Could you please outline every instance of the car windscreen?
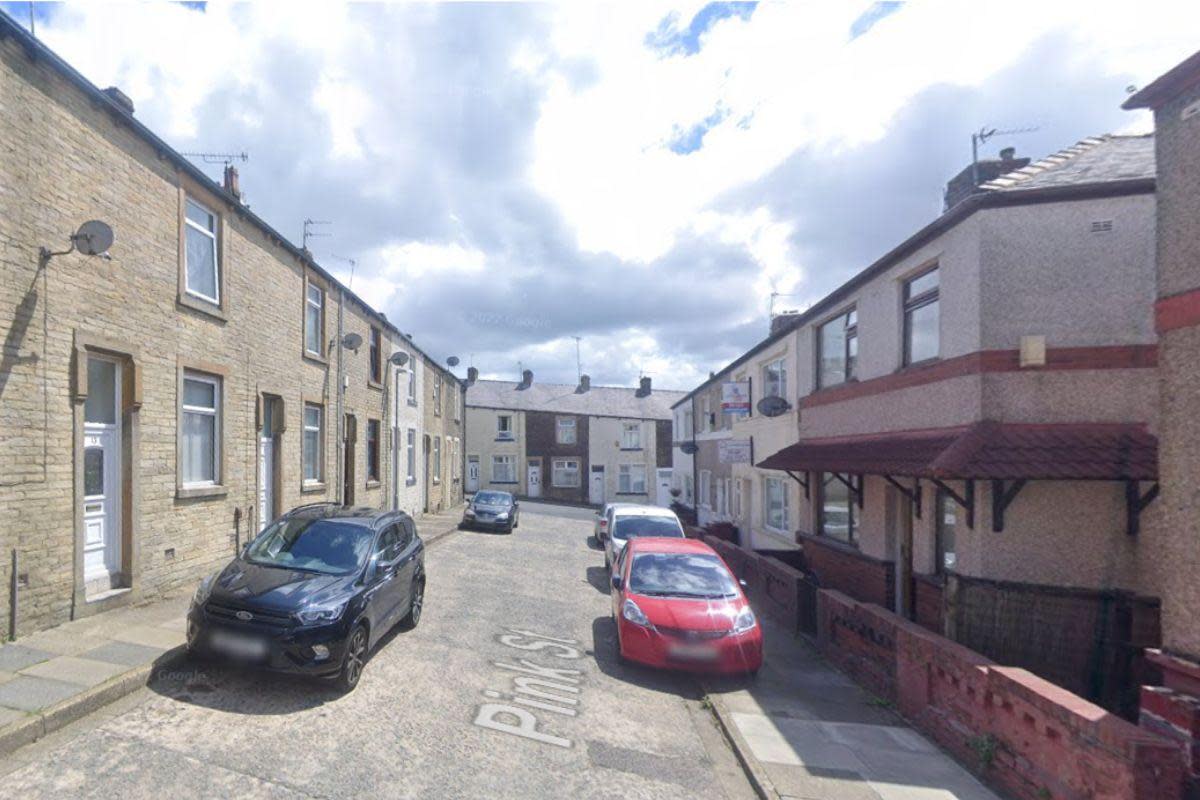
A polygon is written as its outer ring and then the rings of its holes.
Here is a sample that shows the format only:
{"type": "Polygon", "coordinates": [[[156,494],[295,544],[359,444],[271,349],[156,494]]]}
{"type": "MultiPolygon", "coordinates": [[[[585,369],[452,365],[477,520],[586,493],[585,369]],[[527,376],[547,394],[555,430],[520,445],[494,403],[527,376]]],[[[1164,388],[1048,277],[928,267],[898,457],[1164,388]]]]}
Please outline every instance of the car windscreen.
{"type": "Polygon", "coordinates": [[[666,537],[683,538],[684,535],[676,518],[672,517],[642,516],[617,517],[613,527],[612,536],[616,539],[627,539],[643,537],[666,537]]]}
{"type": "Polygon", "coordinates": [[[474,504],[489,505],[507,505],[511,503],[511,495],[501,492],[479,492],[474,495],[473,500],[474,504]]]}
{"type": "Polygon", "coordinates": [[[360,523],[331,519],[291,518],[279,520],[265,530],[249,545],[245,557],[247,561],[259,565],[316,572],[324,574],[349,574],[361,568],[364,564],[373,539],[373,529],[360,523]]]}
{"type": "Polygon", "coordinates": [[[716,556],[700,553],[641,553],[636,555],[630,569],[629,588],[632,593],[650,596],[668,596],[713,599],[737,596],[737,585],[729,572],[716,556]]]}

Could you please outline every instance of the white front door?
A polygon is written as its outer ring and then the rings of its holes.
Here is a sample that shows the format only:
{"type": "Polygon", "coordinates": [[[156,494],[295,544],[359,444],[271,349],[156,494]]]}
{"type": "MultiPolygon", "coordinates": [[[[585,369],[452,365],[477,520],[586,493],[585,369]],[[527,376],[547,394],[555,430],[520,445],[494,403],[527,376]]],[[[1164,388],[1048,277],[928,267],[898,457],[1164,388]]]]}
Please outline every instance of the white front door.
{"type": "Polygon", "coordinates": [[[540,497],[541,491],[541,466],[539,462],[529,462],[527,472],[527,496],[533,498],[540,497]]]}
{"type": "Polygon", "coordinates": [[[478,456],[469,456],[467,467],[467,479],[466,492],[473,493],[478,490],[480,477],[480,464],[478,456]]]}
{"type": "Polygon", "coordinates": [[[602,505],[605,501],[605,482],[604,467],[601,466],[592,468],[589,490],[589,502],[594,505],[602,505]]]}
{"type": "Polygon", "coordinates": [[[84,581],[101,591],[118,586],[121,567],[120,534],[123,487],[120,451],[121,365],[115,361],[93,356],[88,358],[88,393],[85,405],[83,472],[84,581]]]}
{"type": "Polygon", "coordinates": [[[261,436],[259,450],[259,526],[261,530],[274,519],[274,439],[270,436],[261,436]]]}
{"type": "Polygon", "coordinates": [[[657,469],[657,505],[667,507],[671,506],[672,498],[670,493],[672,478],[672,469],[657,469]]]}

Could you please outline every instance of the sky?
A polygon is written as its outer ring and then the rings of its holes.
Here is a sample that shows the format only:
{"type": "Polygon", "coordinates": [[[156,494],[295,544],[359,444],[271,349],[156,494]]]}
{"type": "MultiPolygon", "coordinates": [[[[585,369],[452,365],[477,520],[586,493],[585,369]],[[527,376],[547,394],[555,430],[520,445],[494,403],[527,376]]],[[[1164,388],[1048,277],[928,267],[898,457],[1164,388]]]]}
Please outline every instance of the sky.
{"type": "MultiPolygon", "coordinates": [[[[133,100],[137,117],[181,152],[247,152],[240,183],[252,210],[299,245],[304,218],[331,221],[309,245],[321,264],[359,293],[437,359],[455,355],[486,377],[514,380],[525,367],[540,381],[575,383],[577,345],[583,370],[598,385],[631,385],[647,374],[657,388],[690,389],[768,334],[769,311],[808,307],[941,213],[943,184],[970,161],[970,133],[985,126],[1025,132],[991,138],[982,157],[1012,145],[1020,155],[1041,157],[1093,134],[1149,131],[1149,115],[1119,109],[1129,87],[1144,85],[1192,53],[1200,42],[1200,3],[1142,1],[1135,12],[1119,2],[967,2],[595,3],[556,4],[48,3],[35,6],[36,35],[96,84],[118,86],[133,100]]],[[[28,26],[28,3],[0,3],[0,7],[28,26]]],[[[221,165],[200,165],[219,180],[221,165]]]]}

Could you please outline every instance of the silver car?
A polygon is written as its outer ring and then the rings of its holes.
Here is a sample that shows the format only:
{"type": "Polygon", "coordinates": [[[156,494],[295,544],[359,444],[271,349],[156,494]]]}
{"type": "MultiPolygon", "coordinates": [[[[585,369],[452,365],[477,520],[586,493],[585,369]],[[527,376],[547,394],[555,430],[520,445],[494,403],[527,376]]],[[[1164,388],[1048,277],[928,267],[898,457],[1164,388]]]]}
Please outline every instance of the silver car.
{"type": "Polygon", "coordinates": [[[671,511],[658,506],[621,504],[609,511],[607,518],[608,522],[605,544],[605,567],[609,569],[615,564],[629,539],[643,537],[685,538],[685,533],[677,515],[671,511]]]}
{"type": "Polygon", "coordinates": [[[626,506],[637,505],[623,502],[612,502],[604,505],[601,509],[597,511],[594,523],[594,536],[597,542],[604,543],[607,537],[609,522],[609,514],[615,508],[626,506]]]}

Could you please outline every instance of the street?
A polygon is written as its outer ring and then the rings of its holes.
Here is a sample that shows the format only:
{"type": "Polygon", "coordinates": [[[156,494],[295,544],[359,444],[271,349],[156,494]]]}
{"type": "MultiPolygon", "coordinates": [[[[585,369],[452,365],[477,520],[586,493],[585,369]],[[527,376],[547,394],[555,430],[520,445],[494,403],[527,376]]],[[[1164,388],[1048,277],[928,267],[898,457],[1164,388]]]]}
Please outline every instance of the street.
{"type": "Polygon", "coordinates": [[[513,536],[467,531],[453,532],[428,548],[426,610],[418,629],[389,635],[375,652],[356,691],[342,697],[321,682],[237,671],[217,664],[189,660],[160,676],[147,688],[19,752],[0,765],[6,796],[31,798],[100,797],[341,797],[351,795],[401,797],[745,798],[753,795],[691,678],[616,665],[603,553],[592,546],[590,513],[528,503],[513,536]]]}

